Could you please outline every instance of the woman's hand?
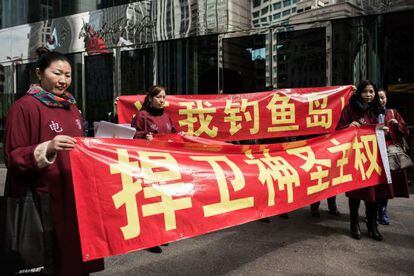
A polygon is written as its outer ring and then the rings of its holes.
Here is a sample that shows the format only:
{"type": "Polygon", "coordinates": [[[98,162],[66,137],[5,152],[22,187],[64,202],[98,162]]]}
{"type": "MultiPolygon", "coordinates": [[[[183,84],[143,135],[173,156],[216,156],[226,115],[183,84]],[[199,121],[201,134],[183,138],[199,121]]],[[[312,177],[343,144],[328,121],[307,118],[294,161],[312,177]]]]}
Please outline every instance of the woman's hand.
{"type": "Polygon", "coordinates": [[[385,126],[381,126],[383,127],[381,128],[385,133],[386,134],[390,133],[389,132],[389,127],[385,126]]]}
{"type": "Polygon", "coordinates": [[[76,143],[76,139],[66,135],[56,135],[50,142],[47,147],[46,155],[49,156],[54,154],[59,151],[63,150],[67,150],[69,151],[73,149],[76,143]]]}
{"type": "Polygon", "coordinates": [[[153,134],[154,133],[150,132],[146,134],[146,140],[149,141],[153,140],[153,134]]]}
{"type": "Polygon", "coordinates": [[[351,124],[350,122],[350,126],[354,126],[359,128],[361,125],[361,124],[355,121],[354,120],[351,124]]]}
{"type": "Polygon", "coordinates": [[[398,124],[398,122],[394,117],[392,120],[391,118],[388,122],[388,124],[398,124]]]}

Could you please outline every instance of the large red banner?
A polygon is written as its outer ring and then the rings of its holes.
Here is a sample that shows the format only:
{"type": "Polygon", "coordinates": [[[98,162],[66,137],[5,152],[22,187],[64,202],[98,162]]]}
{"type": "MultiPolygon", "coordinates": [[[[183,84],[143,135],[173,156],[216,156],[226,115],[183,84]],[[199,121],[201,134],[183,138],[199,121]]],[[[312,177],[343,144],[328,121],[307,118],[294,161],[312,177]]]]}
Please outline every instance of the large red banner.
{"type": "Polygon", "coordinates": [[[266,217],[288,212],[340,193],[385,182],[384,174],[374,126],[357,128],[353,127],[312,139],[302,141],[268,145],[244,146],[204,141],[197,143],[197,138],[191,138],[192,142],[170,139],[166,141],[155,141],[116,139],[78,138],[75,149],[70,153],[83,257],[84,261],[128,252],[202,234],[266,217]]]}
{"type": "MultiPolygon", "coordinates": [[[[341,111],[347,102],[352,92],[352,86],[333,86],[329,87],[282,89],[264,92],[241,94],[197,95],[173,95],[167,96],[166,110],[169,114],[177,129],[194,136],[226,141],[307,135],[333,132],[340,118],[341,111]]],[[[142,94],[132,96],[122,96],[118,98],[117,107],[119,123],[130,123],[135,113],[141,108],[144,97],[142,94]]]]}

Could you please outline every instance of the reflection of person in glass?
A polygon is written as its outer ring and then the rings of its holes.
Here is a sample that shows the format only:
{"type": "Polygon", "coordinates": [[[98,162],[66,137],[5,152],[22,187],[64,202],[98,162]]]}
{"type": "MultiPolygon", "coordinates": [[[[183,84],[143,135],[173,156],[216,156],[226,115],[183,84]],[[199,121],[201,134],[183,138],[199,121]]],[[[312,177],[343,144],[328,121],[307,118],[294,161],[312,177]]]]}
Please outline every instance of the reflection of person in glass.
{"type": "MultiPolygon", "coordinates": [[[[351,96],[349,104],[343,110],[338,124],[338,128],[341,128],[349,126],[354,126],[358,127],[367,124],[378,124],[378,117],[382,110],[378,94],[378,90],[373,82],[369,80],[365,80],[360,82],[355,93],[351,96]]],[[[383,238],[378,230],[376,221],[378,208],[376,202],[378,199],[387,199],[392,197],[392,192],[390,189],[390,185],[384,183],[375,186],[358,189],[345,193],[349,197],[350,219],[350,224],[351,236],[356,239],[361,239],[361,234],[359,224],[359,218],[358,213],[360,201],[364,200],[366,208],[368,235],[375,240],[381,241],[383,238]]]]}
{"type": "Polygon", "coordinates": [[[7,115],[4,150],[6,165],[11,178],[10,186],[12,196],[20,197],[24,195],[29,183],[33,185],[35,192],[40,195],[47,193],[51,195],[51,210],[54,229],[54,265],[55,275],[83,275],[103,269],[103,264],[102,260],[83,263],[82,258],[80,240],[75,207],[74,195],[69,156],[69,152],[74,148],[76,141],[73,137],[83,136],[83,120],[72,95],[66,91],[71,83],[72,68],[66,56],[57,52],[49,52],[45,49],[41,48],[36,66],[36,73],[39,83],[31,86],[27,93],[12,105],[7,115]]]}
{"type": "MultiPolygon", "coordinates": [[[[386,109],[387,99],[387,93],[385,89],[380,89],[378,93],[381,106],[383,108],[384,116],[384,121],[386,132],[385,130],[386,144],[389,145],[397,145],[401,144],[402,139],[408,137],[409,131],[406,125],[404,120],[397,110],[393,109],[386,109]]],[[[409,197],[408,184],[407,174],[405,169],[391,172],[392,180],[392,186],[391,186],[394,197],[409,197]]],[[[389,225],[389,219],[387,211],[387,206],[388,200],[386,197],[381,199],[377,199],[378,207],[378,222],[383,225],[389,225]]]]}
{"type": "MultiPolygon", "coordinates": [[[[153,140],[154,136],[169,134],[177,132],[168,114],[164,110],[166,91],[165,87],[159,86],[153,86],[149,88],[149,89],[145,98],[143,106],[141,110],[136,113],[131,123],[131,126],[136,128],[136,132],[133,138],[140,139],[145,139],[148,141],[153,140]]],[[[161,253],[162,251],[161,247],[157,246],[147,249],[153,253],[161,253]]],[[[167,244],[163,244],[166,246],[167,244]]]]}

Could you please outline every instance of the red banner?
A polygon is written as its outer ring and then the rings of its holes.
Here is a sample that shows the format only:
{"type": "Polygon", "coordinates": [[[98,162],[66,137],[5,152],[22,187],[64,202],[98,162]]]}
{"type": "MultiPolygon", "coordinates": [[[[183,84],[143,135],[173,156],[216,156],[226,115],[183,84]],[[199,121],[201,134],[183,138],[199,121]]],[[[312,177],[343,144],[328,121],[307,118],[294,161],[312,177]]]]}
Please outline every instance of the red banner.
{"type": "Polygon", "coordinates": [[[374,127],[347,128],[338,132],[303,141],[266,145],[242,146],[222,143],[218,144],[185,142],[175,139],[168,141],[155,141],[115,139],[77,138],[77,146],[70,153],[83,256],[84,261],[128,252],[202,234],[266,217],[288,212],[340,193],[385,182],[383,170],[374,127]]]}
{"type": "MultiPolygon", "coordinates": [[[[169,114],[177,129],[194,136],[226,141],[294,136],[329,133],[334,131],[339,120],[341,111],[352,93],[352,86],[336,86],[331,87],[283,89],[265,92],[243,94],[195,95],[173,95],[167,96],[166,110],[169,114]]],[[[144,97],[142,94],[132,96],[122,96],[118,98],[117,105],[119,123],[130,123],[136,111],[141,108],[144,97]]]]}

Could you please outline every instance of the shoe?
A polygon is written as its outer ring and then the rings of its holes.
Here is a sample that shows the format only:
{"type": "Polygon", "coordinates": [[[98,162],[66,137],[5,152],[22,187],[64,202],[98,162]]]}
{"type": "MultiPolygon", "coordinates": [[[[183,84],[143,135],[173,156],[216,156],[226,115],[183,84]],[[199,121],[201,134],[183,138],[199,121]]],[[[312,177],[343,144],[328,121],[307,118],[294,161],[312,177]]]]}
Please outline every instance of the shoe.
{"type": "Polygon", "coordinates": [[[163,244],[161,245],[166,247],[169,246],[169,243],[164,243],[166,244],[163,244]]]}
{"type": "Polygon", "coordinates": [[[380,207],[378,210],[378,223],[382,225],[389,225],[390,223],[389,224],[389,219],[386,211],[386,207],[380,207]]]}
{"type": "Polygon", "coordinates": [[[146,250],[152,253],[162,253],[162,251],[161,247],[157,246],[149,248],[146,250]]]}
{"type": "Polygon", "coordinates": [[[351,222],[350,227],[350,229],[351,237],[358,240],[361,239],[361,234],[359,224],[358,222],[355,223],[351,222]]]}
{"type": "Polygon", "coordinates": [[[327,212],[331,215],[339,217],[340,216],[340,212],[336,209],[332,210],[330,210],[327,212]]]}
{"type": "Polygon", "coordinates": [[[373,239],[378,241],[382,241],[383,239],[383,237],[378,230],[376,222],[375,221],[373,222],[369,222],[367,223],[368,233],[369,237],[373,239]]]}
{"type": "Polygon", "coordinates": [[[318,211],[311,211],[312,218],[313,217],[319,218],[320,216],[320,212],[318,211]]]}
{"type": "Polygon", "coordinates": [[[266,223],[270,223],[271,222],[269,218],[262,218],[258,220],[261,222],[266,223]]]}

